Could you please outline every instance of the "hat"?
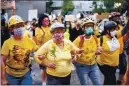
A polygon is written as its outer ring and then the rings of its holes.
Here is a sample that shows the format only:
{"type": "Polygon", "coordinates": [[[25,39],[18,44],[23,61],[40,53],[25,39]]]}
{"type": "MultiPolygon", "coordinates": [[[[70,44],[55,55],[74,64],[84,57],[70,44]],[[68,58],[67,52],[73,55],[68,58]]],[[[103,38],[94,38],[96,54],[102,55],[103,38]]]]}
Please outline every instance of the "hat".
{"type": "Polygon", "coordinates": [[[8,27],[9,27],[18,23],[24,23],[23,19],[19,16],[18,15],[14,15],[10,17],[8,23],[8,27]]]}
{"type": "Polygon", "coordinates": [[[117,16],[121,16],[122,15],[118,12],[111,12],[109,16],[109,19],[117,16]]]}
{"type": "Polygon", "coordinates": [[[117,27],[117,23],[113,21],[109,21],[104,24],[104,29],[107,29],[105,30],[115,28],[117,27]]]}
{"type": "Polygon", "coordinates": [[[64,29],[65,28],[64,24],[57,22],[53,24],[52,24],[50,28],[50,32],[52,32],[57,28],[63,28],[64,29]]]}
{"type": "Polygon", "coordinates": [[[82,21],[82,22],[81,26],[85,26],[83,25],[90,23],[95,24],[94,20],[92,18],[86,17],[87,18],[83,18],[82,21]]]}

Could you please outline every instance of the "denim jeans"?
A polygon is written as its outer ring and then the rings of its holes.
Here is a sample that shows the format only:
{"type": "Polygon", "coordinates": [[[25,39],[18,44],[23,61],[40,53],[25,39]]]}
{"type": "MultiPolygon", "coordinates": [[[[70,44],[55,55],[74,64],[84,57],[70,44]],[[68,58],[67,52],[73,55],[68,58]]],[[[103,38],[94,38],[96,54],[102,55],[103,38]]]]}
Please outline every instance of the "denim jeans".
{"type": "Polygon", "coordinates": [[[88,85],[89,84],[88,81],[88,76],[89,76],[91,80],[94,85],[101,85],[102,83],[100,78],[101,78],[99,69],[97,65],[96,64],[92,65],[81,64],[79,63],[75,63],[77,75],[80,81],[81,85],[88,85]]]}
{"type": "Polygon", "coordinates": [[[7,73],[6,74],[6,78],[8,82],[9,85],[32,85],[32,81],[31,72],[30,71],[28,72],[22,77],[16,77],[12,76],[7,73]]]}

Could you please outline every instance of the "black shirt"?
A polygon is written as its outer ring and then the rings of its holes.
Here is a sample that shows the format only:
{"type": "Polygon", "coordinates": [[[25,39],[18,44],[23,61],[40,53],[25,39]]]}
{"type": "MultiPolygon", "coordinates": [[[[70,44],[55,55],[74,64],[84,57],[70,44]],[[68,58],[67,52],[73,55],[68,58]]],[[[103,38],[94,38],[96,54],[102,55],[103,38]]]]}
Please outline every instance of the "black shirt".
{"type": "Polygon", "coordinates": [[[79,28],[79,30],[76,29],[76,27],[72,29],[70,29],[70,40],[73,41],[80,35],[82,35],[84,32],[83,33],[82,28],[79,28]]]}
{"type": "Polygon", "coordinates": [[[1,28],[1,48],[5,40],[7,40],[10,36],[9,31],[5,26],[2,30],[1,28]]]}

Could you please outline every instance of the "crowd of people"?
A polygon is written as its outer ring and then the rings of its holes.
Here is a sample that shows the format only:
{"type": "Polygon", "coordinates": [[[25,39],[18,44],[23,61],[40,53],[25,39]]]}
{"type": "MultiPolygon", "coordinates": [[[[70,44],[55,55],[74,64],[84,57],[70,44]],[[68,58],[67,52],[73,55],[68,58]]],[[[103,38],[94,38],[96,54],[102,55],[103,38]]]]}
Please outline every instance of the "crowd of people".
{"type": "Polygon", "coordinates": [[[70,85],[71,75],[73,66],[75,67],[77,75],[79,79],[81,85],[88,85],[88,76],[94,85],[120,85],[124,84],[125,85],[129,85],[129,18],[126,18],[127,21],[123,23],[121,20],[121,14],[118,12],[111,12],[109,18],[109,19],[96,22],[93,18],[87,16],[79,19],[73,22],[67,21],[63,22],[59,17],[53,21],[50,20],[48,15],[42,13],[39,17],[38,20],[34,18],[31,22],[29,21],[24,21],[20,16],[16,15],[12,15],[7,22],[3,16],[1,16],[1,55],[2,59],[1,82],[2,85],[32,85],[33,82],[31,74],[31,70],[32,62],[31,64],[30,54],[33,53],[34,60],[38,63],[41,71],[43,85],[47,84],[48,85],[70,85]],[[118,68],[120,71],[118,81],[116,78],[116,71],[118,68]],[[101,72],[104,76],[104,82],[102,82],[101,77],[101,72]]]}

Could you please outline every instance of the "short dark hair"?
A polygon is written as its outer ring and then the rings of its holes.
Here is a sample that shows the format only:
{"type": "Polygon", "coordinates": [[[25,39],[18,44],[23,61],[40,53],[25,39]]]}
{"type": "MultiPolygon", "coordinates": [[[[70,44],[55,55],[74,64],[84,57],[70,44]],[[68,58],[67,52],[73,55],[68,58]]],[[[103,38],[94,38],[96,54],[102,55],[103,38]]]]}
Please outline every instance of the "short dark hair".
{"type": "Polygon", "coordinates": [[[37,19],[35,18],[33,18],[32,21],[35,20],[33,21],[37,21],[37,19]]]}

